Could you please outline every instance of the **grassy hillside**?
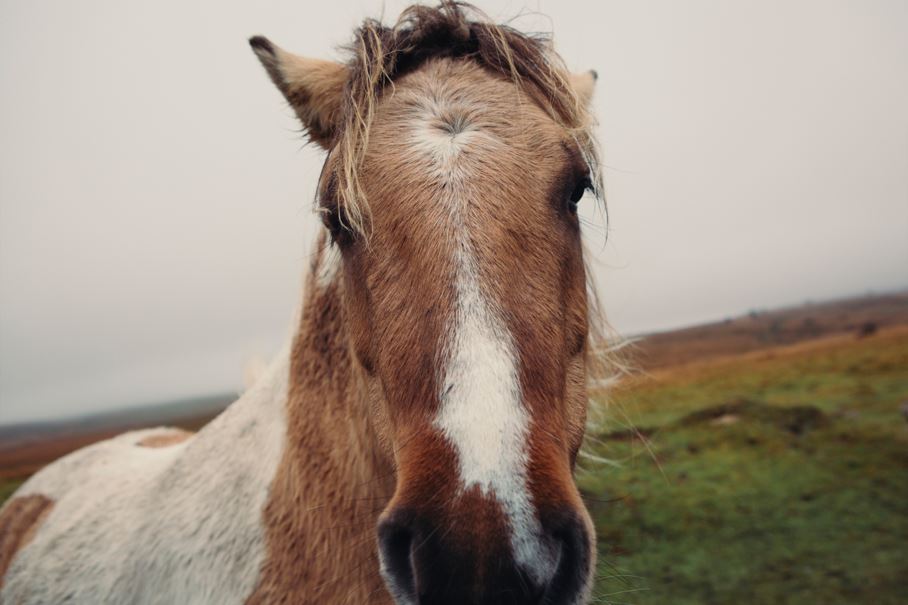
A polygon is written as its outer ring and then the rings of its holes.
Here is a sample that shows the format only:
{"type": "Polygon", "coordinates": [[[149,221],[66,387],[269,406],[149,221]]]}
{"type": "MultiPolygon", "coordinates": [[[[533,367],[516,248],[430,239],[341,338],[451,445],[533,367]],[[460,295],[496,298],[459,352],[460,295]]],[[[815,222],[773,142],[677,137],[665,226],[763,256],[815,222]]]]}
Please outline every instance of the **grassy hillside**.
{"type": "Polygon", "coordinates": [[[904,603],[908,585],[908,424],[899,407],[908,399],[908,329],[899,326],[862,339],[849,335],[802,343],[761,352],[662,369],[625,384],[610,394],[609,422],[602,432],[591,436],[591,453],[616,462],[614,466],[586,458],[579,479],[595,519],[600,541],[597,602],[650,604],[801,603],[904,603]]]}
{"type": "Polygon", "coordinates": [[[649,369],[675,366],[680,363],[704,360],[730,355],[736,355],[849,333],[866,334],[901,325],[908,325],[908,291],[881,295],[871,295],[819,303],[808,303],[798,306],[768,311],[756,310],[737,318],[648,335],[638,349],[635,361],[649,369]]]}

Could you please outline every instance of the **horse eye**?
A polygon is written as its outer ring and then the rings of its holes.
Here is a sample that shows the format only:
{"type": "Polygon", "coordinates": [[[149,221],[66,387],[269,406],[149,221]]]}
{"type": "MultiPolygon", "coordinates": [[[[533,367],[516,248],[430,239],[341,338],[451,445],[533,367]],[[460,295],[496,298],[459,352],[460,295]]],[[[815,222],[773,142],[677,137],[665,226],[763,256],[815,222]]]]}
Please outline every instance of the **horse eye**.
{"type": "Polygon", "coordinates": [[[587,189],[592,189],[592,183],[588,177],[585,177],[577,182],[569,197],[569,207],[572,212],[576,212],[578,203],[582,198],[587,189]]]}
{"type": "Polygon", "coordinates": [[[323,222],[335,243],[341,246],[347,245],[351,243],[353,239],[353,233],[349,226],[342,220],[338,206],[331,206],[324,209],[322,213],[323,222]]]}

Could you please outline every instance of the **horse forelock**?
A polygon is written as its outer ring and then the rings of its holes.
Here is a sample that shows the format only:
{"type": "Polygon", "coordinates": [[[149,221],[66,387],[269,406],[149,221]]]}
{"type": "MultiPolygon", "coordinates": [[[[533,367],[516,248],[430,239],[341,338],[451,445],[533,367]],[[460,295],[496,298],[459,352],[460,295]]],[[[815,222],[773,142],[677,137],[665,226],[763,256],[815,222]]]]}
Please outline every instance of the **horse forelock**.
{"type": "Polygon", "coordinates": [[[349,45],[348,76],[334,151],[337,158],[333,177],[337,179],[338,212],[346,226],[366,239],[371,232],[369,197],[361,179],[361,170],[368,148],[377,107],[383,94],[394,89],[399,78],[422,67],[427,61],[440,58],[459,58],[470,61],[510,81],[574,139],[589,167],[597,193],[602,191],[596,140],[593,131],[596,121],[570,82],[570,74],[561,58],[553,48],[548,34],[526,34],[506,25],[495,24],[483,12],[469,4],[444,0],[436,7],[416,5],[407,8],[394,25],[386,25],[377,20],[368,19],[356,30],[353,42],[349,45]]]}

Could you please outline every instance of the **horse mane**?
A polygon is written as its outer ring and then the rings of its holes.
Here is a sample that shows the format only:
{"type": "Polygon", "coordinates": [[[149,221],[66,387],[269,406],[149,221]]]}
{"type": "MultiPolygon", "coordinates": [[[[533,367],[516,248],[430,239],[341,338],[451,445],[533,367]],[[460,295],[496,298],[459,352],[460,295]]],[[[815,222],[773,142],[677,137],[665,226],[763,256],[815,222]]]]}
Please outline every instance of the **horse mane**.
{"type": "Polygon", "coordinates": [[[353,42],[347,47],[350,57],[347,63],[349,74],[343,101],[340,128],[334,151],[337,155],[336,188],[338,218],[344,226],[360,236],[368,237],[369,225],[368,201],[358,176],[367,150],[371,125],[378,100],[385,89],[393,86],[395,79],[418,68],[428,60],[438,58],[461,58],[470,60],[512,81],[575,139],[589,167],[597,196],[602,191],[596,142],[592,130],[596,122],[570,84],[570,74],[563,61],[552,49],[551,34],[525,34],[507,25],[495,24],[475,6],[452,0],[444,0],[436,7],[414,5],[404,10],[396,23],[390,27],[375,19],[367,19],[355,32],[353,42]]]}

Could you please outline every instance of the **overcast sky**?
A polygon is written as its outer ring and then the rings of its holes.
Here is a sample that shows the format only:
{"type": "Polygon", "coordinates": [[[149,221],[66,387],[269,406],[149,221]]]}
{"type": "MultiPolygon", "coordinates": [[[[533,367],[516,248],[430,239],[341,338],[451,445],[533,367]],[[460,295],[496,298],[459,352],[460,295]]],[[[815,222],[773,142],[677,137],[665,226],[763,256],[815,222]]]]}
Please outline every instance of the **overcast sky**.
{"type": "MultiPolygon", "coordinates": [[[[247,360],[271,354],[287,337],[314,231],[311,200],[322,158],[317,149],[302,147],[293,117],[247,47],[246,37],[259,33],[298,53],[332,59],[361,18],[381,13],[380,1],[286,2],[0,0],[0,423],[59,416],[239,388],[247,360]]],[[[908,1],[566,1],[479,2],[496,19],[537,11],[515,23],[525,29],[554,29],[557,45],[571,68],[599,70],[596,104],[606,167],[611,236],[604,247],[601,216],[587,235],[609,318],[625,334],[667,328],[805,300],[908,287],[908,1]]],[[[404,2],[385,2],[384,15],[395,18],[404,2]]]]}

